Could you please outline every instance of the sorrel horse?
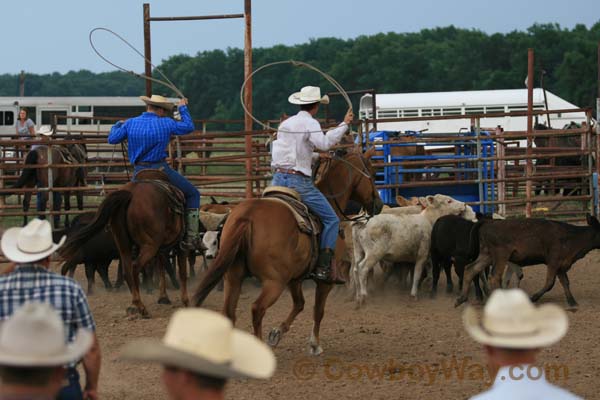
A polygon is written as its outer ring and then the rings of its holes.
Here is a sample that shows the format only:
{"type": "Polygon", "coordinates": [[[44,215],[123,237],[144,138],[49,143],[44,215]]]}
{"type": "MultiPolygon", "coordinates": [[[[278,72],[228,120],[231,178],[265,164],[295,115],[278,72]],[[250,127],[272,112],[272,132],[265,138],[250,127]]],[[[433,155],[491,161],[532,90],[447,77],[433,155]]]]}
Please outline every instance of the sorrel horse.
{"type": "Polygon", "coordinates": [[[166,292],[164,268],[167,262],[167,250],[172,249],[176,252],[179,271],[181,299],[185,307],[188,303],[186,262],[188,254],[178,246],[184,230],[183,209],[177,210],[170,201],[168,194],[156,184],[146,180],[142,180],[127,183],[120,189],[108,195],[101,204],[93,221],[67,240],[61,254],[66,258],[71,257],[84,243],[109,224],[119,252],[125,278],[132,295],[132,306],[127,309],[128,314],[139,313],[144,319],[150,316],[140,297],[139,273],[146,270],[149,263],[157,256],[160,272],[160,296],[158,302],[162,304],[171,304],[166,292]],[[137,250],[137,257],[133,258],[134,244],[137,250]]]}
{"type": "MultiPolygon", "coordinates": [[[[85,180],[86,172],[84,167],[52,167],[52,188],[85,186],[85,180]]],[[[87,158],[87,152],[84,144],[68,143],[60,146],[52,146],[52,160],[49,165],[63,164],[67,162],[66,157],[71,161],[81,164],[85,163],[87,158]],[[68,152],[66,156],[63,151],[68,152]]],[[[48,188],[48,168],[24,168],[18,180],[11,188],[48,188]]],[[[41,165],[48,164],[48,146],[41,145],[28,152],[25,159],[25,165],[41,165]]],[[[48,192],[38,192],[37,211],[45,211],[48,198],[48,192]]],[[[53,211],[59,211],[61,204],[61,192],[53,192],[53,211]]],[[[29,211],[32,193],[27,191],[24,195],[22,206],[24,212],[29,211]]],[[[66,212],[70,210],[70,191],[64,191],[63,194],[66,212]]],[[[76,194],[78,210],[83,210],[83,192],[79,190],[76,194]]],[[[54,215],[54,223],[57,228],[60,222],[60,215],[54,215]]],[[[69,214],[65,214],[65,225],[69,227],[69,214]]],[[[27,224],[26,214],[23,218],[23,225],[27,224]]],[[[77,139],[73,136],[66,139],[77,139]]]]}
{"type": "MultiPolygon", "coordinates": [[[[300,231],[292,213],[285,205],[263,199],[249,199],[238,204],[231,212],[223,228],[219,252],[193,296],[193,304],[199,306],[224,275],[225,280],[223,313],[235,323],[235,314],[243,279],[250,273],[262,282],[262,291],[252,306],[253,327],[255,336],[262,340],[262,321],[267,309],[274,304],[287,286],[292,296],[293,307],[287,319],[269,333],[269,345],[275,346],[289,329],[294,319],[304,308],[302,285],[303,280],[309,270],[311,261],[311,236],[300,231]]],[[[383,205],[373,181],[374,171],[369,159],[376,152],[373,148],[363,154],[357,149],[327,163],[322,163],[325,167],[317,186],[328,198],[339,217],[343,217],[343,211],[350,199],[358,202],[370,213],[379,213],[383,205]]],[[[319,331],[327,297],[333,285],[317,281],[313,328],[310,340],[311,354],[319,355],[322,351],[319,341],[319,331]]],[[[336,256],[342,254],[336,250],[336,256]]]]}

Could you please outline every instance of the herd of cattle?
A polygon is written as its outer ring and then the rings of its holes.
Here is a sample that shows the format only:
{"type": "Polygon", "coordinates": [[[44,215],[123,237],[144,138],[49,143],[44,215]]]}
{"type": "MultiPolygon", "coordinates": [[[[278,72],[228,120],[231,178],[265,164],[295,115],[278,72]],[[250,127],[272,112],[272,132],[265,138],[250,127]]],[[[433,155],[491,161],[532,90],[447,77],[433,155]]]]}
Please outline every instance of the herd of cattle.
{"type": "MultiPolygon", "coordinates": [[[[378,265],[388,277],[392,273],[404,272],[403,277],[410,280],[411,296],[415,297],[426,273],[432,275],[431,296],[435,296],[440,273],[443,268],[446,275],[448,293],[453,291],[451,265],[459,278],[460,295],[456,301],[457,306],[467,301],[470,287],[473,281],[477,298],[481,300],[484,293],[509,283],[513,271],[517,275],[519,283],[523,276],[522,267],[539,264],[547,265],[546,280],[542,288],[530,297],[535,301],[552,288],[557,277],[563,287],[568,304],[574,308],[577,304],[569,288],[568,271],[577,260],[584,257],[590,250],[600,248],[600,224],[595,217],[587,216],[587,226],[577,226],[561,222],[535,218],[505,220],[477,214],[466,204],[445,195],[439,194],[401,202],[401,207],[385,207],[381,214],[370,218],[360,218],[342,223],[345,250],[336,265],[345,270],[358,307],[363,305],[367,296],[367,281],[378,265]]],[[[110,232],[102,231],[83,246],[77,254],[63,264],[60,272],[73,274],[77,264],[84,264],[88,283],[88,293],[92,293],[95,272],[99,273],[107,289],[112,287],[108,274],[108,267],[113,260],[118,260],[119,254],[110,232]]],[[[203,257],[214,258],[218,252],[220,231],[233,205],[206,204],[201,213],[201,221],[206,231],[203,239],[206,249],[203,257]]],[[[71,226],[56,235],[71,234],[92,220],[94,213],[79,215],[71,226]]],[[[167,264],[166,269],[175,287],[177,283],[172,266],[167,264]]],[[[123,285],[122,275],[119,271],[116,287],[123,285]]],[[[194,259],[190,259],[190,274],[194,274],[194,259]]],[[[151,282],[152,273],[144,279],[151,282]]]]}

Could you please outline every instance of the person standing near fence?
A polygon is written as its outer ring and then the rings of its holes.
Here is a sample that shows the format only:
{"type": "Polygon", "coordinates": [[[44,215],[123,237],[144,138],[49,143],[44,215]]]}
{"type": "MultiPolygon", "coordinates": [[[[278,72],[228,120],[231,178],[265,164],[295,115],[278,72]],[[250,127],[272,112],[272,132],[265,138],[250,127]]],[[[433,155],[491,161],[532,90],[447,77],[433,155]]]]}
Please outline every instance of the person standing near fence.
{"type": "MultiPolygon", "coordinates": [[[[16,134],[18,139],[31,139],[36,137],[35,129],[35,125],[33,121],[28,117],[28,112],[25,108],[21,108],[19,112],[19,117],[16,123],[16,134]]],[[[27,145],[16,145],[17,151],[16,157],[22,157],[25,155],[23,153],[28,150],[27,145]]]]}

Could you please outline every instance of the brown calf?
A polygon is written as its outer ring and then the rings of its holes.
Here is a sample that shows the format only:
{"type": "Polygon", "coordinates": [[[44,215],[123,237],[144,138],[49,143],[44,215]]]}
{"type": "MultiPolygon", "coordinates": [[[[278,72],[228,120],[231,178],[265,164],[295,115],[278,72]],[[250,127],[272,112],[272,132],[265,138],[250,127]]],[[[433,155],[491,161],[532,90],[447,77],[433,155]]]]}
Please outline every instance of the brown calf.
{"type": "Polygon", "coordinates": [[[578,306],[569,288],[569,281],[567,273],[573,264],[593,249],[600,248],[600,222],[594,217],[587,215],[588,226],[576,226],[561,222],[533,218],[529,219],[494,220],[478,223],[472,231],[471,242],[474,234],[479,234],[479,256],[475,261],[465,267],[464,283],[462,294],[456,301],[455,307],[467,301],[470,283],[474,277],[490,264],[494,265],[494,272],[490,283],[493,289],[498,288],[508,260],[520,266],[540,264],[547,264],[546,282],[543,288],[531,296],[531,300],[535,302],[553,287],[557,275],[564,290],[569,306],[573,307],[578,306]]]}

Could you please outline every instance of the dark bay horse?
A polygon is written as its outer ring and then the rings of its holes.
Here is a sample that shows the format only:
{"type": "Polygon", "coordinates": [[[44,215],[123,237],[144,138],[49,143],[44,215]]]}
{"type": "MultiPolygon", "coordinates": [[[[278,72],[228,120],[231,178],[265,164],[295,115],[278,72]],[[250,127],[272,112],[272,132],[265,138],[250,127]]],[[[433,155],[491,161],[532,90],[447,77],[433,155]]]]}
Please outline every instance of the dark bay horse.
{"type": "MultiPolygon", "coordinates": [[[[52,146],[52,161],[48,164],[48,146],[42,145],[35,148],[28,152],[25,159],[25,165],[42,165],[47,164],[51,165],[64,164],[71,161],[80,164],[86,163],[87,155],[85,144],[67,143],[65,144],[52,146]]],[[[52,187],[58,188],[67,187],[85,186],[85,180],[86,172],[84,167],[52,167],[52,187]]],[[[24,168],[18,180],[11,188],[48,188],[48,168],[24,168]]],[[[53,192],[53,211],[60,211],[62,197],[64,197],[65,211],[70,211],[70,192],[66,190],[61,198],[61,192],[53,192]]],[[[45,211],[48,198],[48,192],[38,192],[37,211],[45,211]]],[[[25,213],[29,210],[32,193],[27,191],[24,195],[22,206],[25,213]]],[[[79,190],[76,194],[78,210],[83,210],[83,192],[79,190]]],[[[54,215],[54,223],[57,228],[60,222],[60,215],[54,215]]],[[[65,215],[65,225],[69,226],[69,214],[65,215]]],[[[26,214],[23,218],[23,225],[27,224],[26,214]]]]}
{"type": "MultiPolygon", "coordinates": [[[[293,308],[286,320],[269,333],[269,343],[275,347],[289,329],[294,319],[304,308],[302,285],[303,280],[309,270],[311,261],[311,236],[301,232],[291,211],[283,204],[264,199],[249,199],[238,204],[231,212],[223,228],[219,253],[194,294],[193,304],[199,307],[223,276],[225,280],[223,313],[234,322],[236,309],[243,280],[249,274],[258,278],[262,283],[262,291],[252,306],[252,314],[254,334],[262,340],[262,321],[267,309],[274,304],[287,286],[292,296],[293,308]]],[[[327,163],[316,187],[327,196],[340,219],[349,200],[357,201],[370,213],[378,213],[383,205],[373,181],[374,171],[369,159],[376,152],[373,148],[363,154],[357,149],[327,163]]],[[[319,342],[319,331],[327,297],[333,285],[318,281],[316,289],[313,329],[310,340],[311,352],[316,355],[322,352],[319,342]]],[[[338,238],[338,248],[344,243],[338,238]]],[[[336,251],[336,257],[342,255],[340,251],[336,251]]]]}
{"type": "Polygon", "coordinates": [[[183,209],[177,210],[170,201],[169,196],[161,187],[147,180],[126,183],[121,189],[109,194],[100,205],[92,222],[68,239],[60,253],[66,258],[72,257],[80,247],[109,224],[119,252],[125,279],[132,294],[132,306],[127,310],[131,315],[139,312],[142,317],[146,318],[150,316],[140,297],[140,272],[146,271],[150,262],[156,257],[160,271],[160,291],[159,304],[171,304],[166,292],[164,268],[167,262],[168,250],[173,249],[177,254],[182,302],[186,307],[189,302],[187,290],[186,252],[180,249],[179,243],[184,231],[183,209]],[[134,244],[138,255],[134,258],[134,244]]]}

